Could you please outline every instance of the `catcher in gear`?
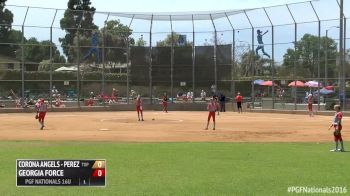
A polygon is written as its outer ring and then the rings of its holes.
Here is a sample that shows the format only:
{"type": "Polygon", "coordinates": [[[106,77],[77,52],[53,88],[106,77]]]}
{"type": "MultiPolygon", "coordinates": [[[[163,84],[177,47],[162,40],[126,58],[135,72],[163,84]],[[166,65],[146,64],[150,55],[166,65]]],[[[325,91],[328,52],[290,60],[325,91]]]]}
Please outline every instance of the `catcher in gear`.
{"type": "Polygon", "coordinates": [[[334,109],[336,112],[334,116],[334,117],[333,121],[328,130],[330,130],[333,126],[334,128],[334,132],[333,132],[335,144],[335,149],[331,150],[333,152],[345,152],[344,147],[341,133],[342,127],[342,122],[341,124],[342,118],[342,113],[340,110],[340,105],[336,105],[335,104],[334,109]],[[338,148],[339,144],[340,142],[341,147],[340,149],[338,148]]]}

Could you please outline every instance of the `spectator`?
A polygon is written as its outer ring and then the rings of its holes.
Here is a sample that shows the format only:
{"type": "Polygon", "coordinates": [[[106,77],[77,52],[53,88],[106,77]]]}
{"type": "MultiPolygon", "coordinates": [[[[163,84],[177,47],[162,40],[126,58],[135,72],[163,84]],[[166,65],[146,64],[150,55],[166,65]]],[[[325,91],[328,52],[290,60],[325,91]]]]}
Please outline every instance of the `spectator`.
{"type": "Polygon", "coordinates": [[[201,100],[204,101],[205,101],[206,97],[206,93],[203,89],[201,92],[201,100]]]}
{"type": "Polygon", "coordinates": [[[90,99],[94,99],[95,95],[94,96],[94,92],[91,91],[90,94],[90,99]]]}
{"type": "Polygon", "coordinates": [[[226,112],[225,107],[226,98],[224,94],[220,94],[220,112],[226,112]]]}
{"type": "Polygon", "coordinates": [[[188,91],[187,96],[188,101],[189,100],[192,99],[191,96],[191,91],[188,91]]]}
{"type": "Polygon", "coordinates": [[[111,99],[112,103],[117,103],[118,101],[118,89],[117,91],[114,87],[112,90],[112,92],[111,99]]]}

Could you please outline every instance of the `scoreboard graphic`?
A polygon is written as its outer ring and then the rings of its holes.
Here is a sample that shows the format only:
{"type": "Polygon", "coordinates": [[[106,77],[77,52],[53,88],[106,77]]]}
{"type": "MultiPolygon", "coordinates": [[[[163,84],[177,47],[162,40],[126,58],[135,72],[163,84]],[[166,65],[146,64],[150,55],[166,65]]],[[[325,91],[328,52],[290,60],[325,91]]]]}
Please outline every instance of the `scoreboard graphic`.
{"type": "Polygon", "coordinates": [[[16,159],[16,185],[19,186],[87,186],[106,187],[106,159],[90,160],[38,160],[20,159],[16,159]]]}

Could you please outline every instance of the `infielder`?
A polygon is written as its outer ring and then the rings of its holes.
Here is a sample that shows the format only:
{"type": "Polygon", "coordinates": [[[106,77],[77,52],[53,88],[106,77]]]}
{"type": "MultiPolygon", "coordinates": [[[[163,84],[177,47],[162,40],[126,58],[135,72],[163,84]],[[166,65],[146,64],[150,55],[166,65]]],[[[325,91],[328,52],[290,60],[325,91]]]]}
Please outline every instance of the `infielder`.
{"type": "Polygon", "coordinates": [[[340,110],[340,105],[335,105],[334,107],[335,113],[333,121],[328,130],[330,130],[333,126],[334,128],[334,132],[333,132],[335,144],[335,149],[331,150],[333,152],[342,152],[346,151],[344,149],[342,135],[341,136],[342,125],[341,120],[342,122],[342,113],[340,110]],[[340,142],[341,147],[339,150],[338,146],[340,142]]]}
{"type": "Polygon", "coordinates": [[[210,102],[207,107],[208,112],[209,111],[207,123],[205,130],[208,130],[209,123],[211,118],[213,118],[213,130],[215,130],[215,117],[216,111],[217,111],[219,107],[218,108],[218,103],[213,99],[215,98],[211,98],[210,101],[210,102]]]}
{"type": "Polygon", "coordinates": [[[42,97],[35,105],[37,113],[35,117],[35,118],[39,120],[38,121],[41,126],[40,130],[43,130],[44,126],[45,128],[44,121],[48,107],[47,103],[45,103],[45,101],[42,97]]]}
{"type": "Polygon", "coordinates": [[[138,114],[138,121],[140,121],[140,113],[141,115],[141,120],[144,121],[143,116],[142,105],[142,101],[140,96],[139,94],[136,98],[135,102],[137,114],[138,114]]]}

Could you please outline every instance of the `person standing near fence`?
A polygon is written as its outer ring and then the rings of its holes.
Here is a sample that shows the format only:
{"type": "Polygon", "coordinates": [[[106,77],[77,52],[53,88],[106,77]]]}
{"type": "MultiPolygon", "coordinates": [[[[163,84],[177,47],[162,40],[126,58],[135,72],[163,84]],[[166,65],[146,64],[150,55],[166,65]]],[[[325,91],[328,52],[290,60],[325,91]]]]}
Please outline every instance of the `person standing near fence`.
{"type": "Polygon", "coordinates": [[[169,113],[168,112],[167,107],[168,105],[167,100],[168,102],[168,98],[166,93],[165,92],[162,98],[163,112],[169,113]]]}
{"type": "Polygon", "coordinates": [[[112,88],[112,93],[111,97],[112,103],[117,103],[118,101],[118,90],[117,90],[114,88],[112,88]]]}
{"type": "Polygon", "coordinates": [[[226,100],[226,98],[224,94],[220,94],[220,112],[226,112],[225,106],[226,100]]]}
{"type": "Polygon", "coordinates": [[[240,93],[241,92],[238,92],[236,97],[235,98],[237,105],[238,113],[244,112],[242,110],[242,106],[243,98],[240,93]]]}
{"type": "Polygon", "coordinates": [[[201,92],[201,100],[204,101],[205,101],[206,95],[206,93],[203,89],[201,92]]]}
{"type": "Polygon", "coordinates": [[[135,102],[137,114],[138,114],[138,121],[140,121],[140,114],[141,116],[141,120],[144,121],[143,117],[143,113],[142,102],[140,95],[139,94],[136,98],[135,102]]]}
{"type": "Polygon", "coordinates": [[[312,117],[314,116],[313,111],[313,96],[311,92],[308,96],[308,106],[309,116],[312,117]]]}

